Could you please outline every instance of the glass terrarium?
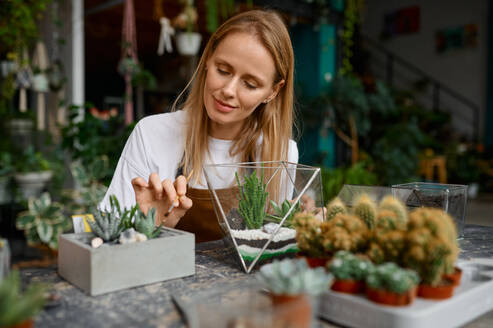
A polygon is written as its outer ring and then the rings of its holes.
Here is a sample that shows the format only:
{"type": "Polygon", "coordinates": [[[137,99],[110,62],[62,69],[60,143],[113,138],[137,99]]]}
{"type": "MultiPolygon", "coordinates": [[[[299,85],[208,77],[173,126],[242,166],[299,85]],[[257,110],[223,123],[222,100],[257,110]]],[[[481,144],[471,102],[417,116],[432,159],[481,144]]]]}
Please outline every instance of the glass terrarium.
{"type": "Polygon", "coordinates": [[[321,219],[325,218],[320,168],[282,161],[272,162],[251,162],[228,164],[213,164],[204,166],[205,175],[217,218],[227,244],[232,247],[243,269],[248,273],[257,265],[262,264],[276,258],[292,256],[297,252],[297,246],[295,238],[296,231],[292,226],[292,220],[295,213],[303,210],[319,215],[321,219]]]}
{"type": "Polygon", "coordinates": [[[382,198],[391,193],[390,187],[378,186],[355,185],[345,184],[343,186],[338,194],[338,196],[344,204],[346,204],[350,209],[353,205],[353,203],[360,195],[365,194],[371,199],[375,202],[378,203],[382,198]]]}
{"type": "Polygon", "coordinates": [[[465,220],[465,212],[467,200],[467,185],[446,184],[419,182],[413,182],[411,183],[392,185],[392,192],[393,196],[401,200],[411,210],[418,207],[433,207],[440,208],[449,214],[453,219],[456,225],[459,238],[463,238],[463,228],[465,220]]]}

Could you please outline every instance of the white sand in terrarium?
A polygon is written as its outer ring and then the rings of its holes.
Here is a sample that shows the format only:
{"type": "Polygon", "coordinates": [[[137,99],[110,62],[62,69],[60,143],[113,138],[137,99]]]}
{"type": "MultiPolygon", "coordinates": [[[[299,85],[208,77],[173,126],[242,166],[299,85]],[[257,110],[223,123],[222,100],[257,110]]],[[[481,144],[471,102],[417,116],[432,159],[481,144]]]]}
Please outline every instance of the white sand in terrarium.
{"type": "MultiPolygon", "coordinates": [[[[234,238],[237,238],[249,240],[260,240],[269,239],[272,235],[259,229],[245,230],[237,230],[231,229],[231,233],[234,238]]],[[[296,230],[288,228],[282,227],[280,229],[274,237],[272,241],[275,242],[284,241],[290,239],[294,239],[296,235],[296,230]]]]}
{"type": "MultiPolygon", "coordinates": [[[[238,246],[238,248],[241,254],[247,254],[251,256],[256,256],[262,248],[253,247],[246,245],[243,244],[238,246]]],[[[297,246],[296,242],[285,245],[286,246],[282,247],[277,249],[265,249],[264,254],[280,254],[297,247],[297,246]]]]}

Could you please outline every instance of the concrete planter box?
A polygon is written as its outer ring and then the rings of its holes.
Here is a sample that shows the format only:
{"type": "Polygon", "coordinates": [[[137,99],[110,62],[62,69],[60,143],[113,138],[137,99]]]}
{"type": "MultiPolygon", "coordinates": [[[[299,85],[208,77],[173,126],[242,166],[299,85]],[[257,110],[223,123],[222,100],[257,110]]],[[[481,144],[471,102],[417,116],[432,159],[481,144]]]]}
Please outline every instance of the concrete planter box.
{"type": "Polygon", "coordinates": [[[143,242],[128,244],[118,244],[104,245],[98,248],[92,248],[88,242],[94,236],[90,233],[68,234],[62,234],[59,239],[58,266],[58,273],[66,280],[82,289],[92,296],[119,290],[191,275],[195,274],[195,236],[188,232],[167,228],[162,228],[162,232],[160,237],[143,242]]]}

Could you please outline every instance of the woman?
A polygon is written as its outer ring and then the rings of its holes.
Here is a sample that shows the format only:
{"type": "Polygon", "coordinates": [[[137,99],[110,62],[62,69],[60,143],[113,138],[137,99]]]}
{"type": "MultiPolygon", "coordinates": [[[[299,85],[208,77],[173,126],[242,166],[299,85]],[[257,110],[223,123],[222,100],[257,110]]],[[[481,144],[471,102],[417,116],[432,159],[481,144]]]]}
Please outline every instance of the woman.
{"type": "Polygon", "coordinates": [[[123,206],[130,207],[137,203],[144,212],[153,207],[157,208],[156,224],[163,222],[167,226],[194,232],[198,242],[221,238],[220,229],[213,211],[202,169],[204,164],[283,160],[297,163],[298,153],[296,143],[291,140],[293,124],[293,78],[294,62],[292,46],[287,29],[279,15],[273,12],[255,10],[242,13],[231,18],[218,28],[208,42],[194,74],[186,89],[189,93],[182,110],[176,110],[177,99],[171,113],[160,114],[146,117],[137,124],[124,149],[107,193],[101,205],[102,209],[109,205],[109,195],[115,194],[123,206]]]}

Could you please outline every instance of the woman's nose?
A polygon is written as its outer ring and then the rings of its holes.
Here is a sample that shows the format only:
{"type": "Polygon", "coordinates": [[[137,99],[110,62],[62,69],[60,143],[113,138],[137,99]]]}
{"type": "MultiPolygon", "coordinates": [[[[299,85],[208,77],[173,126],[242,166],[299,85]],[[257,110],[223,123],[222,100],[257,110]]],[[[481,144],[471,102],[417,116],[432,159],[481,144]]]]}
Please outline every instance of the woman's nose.
{"type": "Polygon", "coordinates": [[[237,80],[236,78],[231,78],[233,79],[229,79],[223,86],[222,91],[225,97],[234,97],[236,88],[237,80]]]}

